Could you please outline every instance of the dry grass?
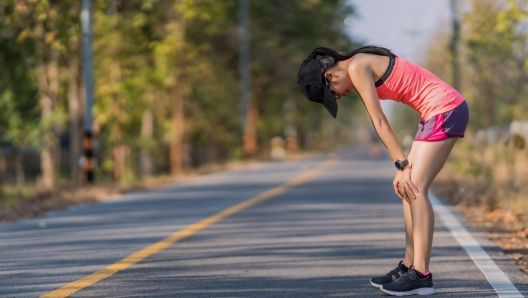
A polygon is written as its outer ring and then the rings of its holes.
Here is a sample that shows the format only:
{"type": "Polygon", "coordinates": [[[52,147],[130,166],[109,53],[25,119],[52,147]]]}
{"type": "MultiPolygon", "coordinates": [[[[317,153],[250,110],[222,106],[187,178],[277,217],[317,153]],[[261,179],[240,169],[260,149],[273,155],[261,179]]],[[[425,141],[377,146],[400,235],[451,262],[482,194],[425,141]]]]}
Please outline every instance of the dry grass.
{"type": "Polygon", "coordinates": [[[525,147],[522,151],[505,142],[498,142],[494,144],[480,144],[473,140],[469,139],[460,141],[455,148],[448,162],[435,181],[433,191],[437,194],[447,199],[460,210],[465,213],[471,223],[487,232],[490,239],[495,243],[506,253],[514,258],[522,271],[528,274],[528,151],[525,147]]]}
{"type": "Polygon", "coordinates": [[[219,171],[241,168],[257,162],[256,160],[248,160],[244,161],[237,161],[220,164],[210,165],[194,170],[189,170],[175,176],[160,176],[128,183],[100,183],[93,186],[88,186],[76,188],[70,188],[64,187],[54,192],[39,192],[36,187],[27,186],[22,188],[4,187],[0,189],[0,222],[9,222],[25,218],[38,216],[48,211],[65,209],[73,205],[85,203],[92,203],[103,200],[111,196],[119,195],[138,190],[146,190],[174,183],[179,183],[207,174],[219,171]]]}
{"type": "MultiPolygon", "coordinates": [[[[258,162],[262,160],[251,159],[253,160],[232,161],[224,163],[212,164],[196,169],[187,170],[178,175],[172,176],[159,176],[137,181],[126,183],[118,183],[114,182],[106,183],[99,183],[94,186],[88,186],[76,188],[70,188],[64,187],[52,193],[48,192],[39,192],[36,187],[29,186],[21,188],[7,187],[0,188],[0,222],[9,222],[25,218],[38,216],[48,211],[65,209],[73,205],[85,203],[92,203],[103,200],[111,196],[121,195],[127,193],[138,190],[147,190],[169,184],[180,183],[207,174],[225,170],[232,170],[241,168],[258,162]]],[[[301,158],[305,158],[316,155],[316,152],[288,153],[288,160],[293,160],[301,158]]]]}
{"type": "Polygon", "coordinates": [[[468,206],[483,205],[493,208],[501,208],[514,210],[520,213],[528,214],[528,149],[520,150],[502,142],[486,145],[469,140],[462,140],[455,148],[443,171],[439,175],[437,181],[441,181],[443,187],[451,188],[447,190],[435,189],[441,192],[448,191],[450,196],[454,203],[468,206]]]}

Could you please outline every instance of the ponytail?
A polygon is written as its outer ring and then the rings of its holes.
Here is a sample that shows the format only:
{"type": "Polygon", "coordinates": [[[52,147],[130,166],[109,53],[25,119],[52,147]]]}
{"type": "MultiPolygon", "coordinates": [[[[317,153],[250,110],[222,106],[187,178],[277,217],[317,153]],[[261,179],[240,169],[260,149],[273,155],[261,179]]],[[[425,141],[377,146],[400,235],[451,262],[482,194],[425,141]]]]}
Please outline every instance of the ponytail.
{"type": "Polygon", "coordinates": [[[317,56],[323,56],[320,60],[323,67],[323,72],[331,68],[339,62],[339,61],[346,60],[359,53],[364,53],[382,56],[395,57],[397,56],[388,49],[381,47],[369,45],[353,50],[349,52],[339,52],[335,50],[329,48],[323,47],[319,47],[313,50],[310,56],[316,57],[317,56]]]}

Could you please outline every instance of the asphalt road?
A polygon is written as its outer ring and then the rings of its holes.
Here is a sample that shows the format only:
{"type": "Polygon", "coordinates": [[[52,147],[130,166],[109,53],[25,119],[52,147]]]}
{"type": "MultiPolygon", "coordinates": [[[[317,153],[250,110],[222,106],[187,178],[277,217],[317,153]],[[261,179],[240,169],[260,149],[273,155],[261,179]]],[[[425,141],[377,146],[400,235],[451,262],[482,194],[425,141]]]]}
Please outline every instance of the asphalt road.
{"type": "MultiPolygon", "coordinates": [[[[271,193],[261,202],[205,225],[189,235],[135,263],[124,270],[74,292],[70,297],[383,297],[383,293],[369,284],[369,277],[387,272],[404,256],[404,236],[401,201],[394,195],[391,182],[395,171],[389,160],[369,160],[363,148],[353,148],[317,158],[291,161],[262,163],[238,170],[211,174],[185,183],[113,198],[98,204],[77,206],[66,211],[49,213],[44,217],[0,225],[0,297],[39,297],[92,274],[179,231],[185,231],[189,226],[224,210],[282,185],[278,192],[271,193]],[[293,185],[283,185],[311,170],[314,174],[293,185]],[[321,165],[337,156],[335,161],[321,165]]],[[[488,280],[437,216],[431,263],[437,297],[498,297],[488,280]]],[[[455,214],[523,296],[528,295],[528,277],[517,269],[513,260],[506,256],[481,233],[468,226],[461,215],[455,214]]]]}

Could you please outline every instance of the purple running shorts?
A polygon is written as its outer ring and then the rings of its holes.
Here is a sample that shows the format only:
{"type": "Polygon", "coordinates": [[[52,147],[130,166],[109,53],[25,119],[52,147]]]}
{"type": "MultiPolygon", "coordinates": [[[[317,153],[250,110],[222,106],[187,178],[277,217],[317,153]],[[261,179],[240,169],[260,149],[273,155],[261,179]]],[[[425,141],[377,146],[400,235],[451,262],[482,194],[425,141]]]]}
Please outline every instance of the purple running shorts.
{"type": "Polygon", "coordinates": [[[465,130],[467,126],[469,118],[469,109],[466,101],[463,101],[461,104],[452,110],[444,113],[438,114],[424,122],[422,120],[418,126],[418,131],[415,137],[415,141],[420,141],[433,142],[442,141],[451,138],[460,137],[460,138],[464,137],[465,130]]]}

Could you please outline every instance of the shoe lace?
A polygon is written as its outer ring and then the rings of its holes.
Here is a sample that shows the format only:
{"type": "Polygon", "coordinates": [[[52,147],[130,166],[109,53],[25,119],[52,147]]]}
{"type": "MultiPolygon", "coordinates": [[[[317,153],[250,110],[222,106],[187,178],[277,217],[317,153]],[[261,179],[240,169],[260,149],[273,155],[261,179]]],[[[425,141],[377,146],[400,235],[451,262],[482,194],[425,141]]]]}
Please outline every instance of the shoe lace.
{"type": "Polygon", "coordinates": [[[390,275],[392,275],[400,271],[400,270],[399,266],[395,268],[388,273],[390,275]]]}
{"type": "Polygon", "coordinates": [[[416,276],[412,274],[410,270],[407,272],[394,282],[397,283],[402,283],[406,281],[407,280],[415,281],[416,280],[416,276]]]}
{"type": "Polygon", "coordinates": [[[388,273],[386,274],[390,276],[397,274],[395,273],[399,273],[399,272],[404,270],[401,270],[400,266],[399,266],[395,268],[388,273]]]}

